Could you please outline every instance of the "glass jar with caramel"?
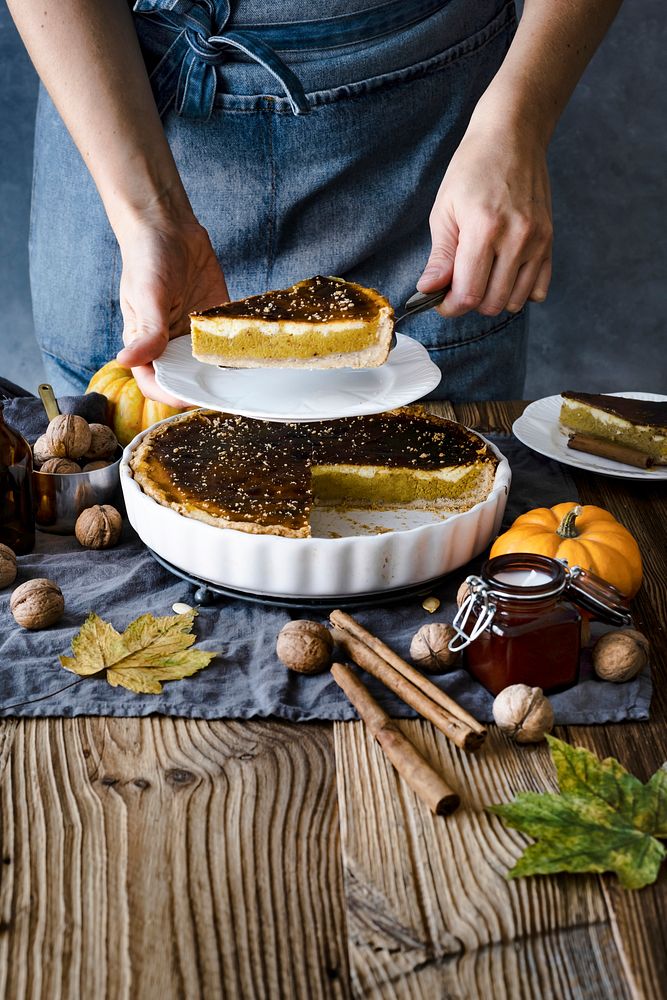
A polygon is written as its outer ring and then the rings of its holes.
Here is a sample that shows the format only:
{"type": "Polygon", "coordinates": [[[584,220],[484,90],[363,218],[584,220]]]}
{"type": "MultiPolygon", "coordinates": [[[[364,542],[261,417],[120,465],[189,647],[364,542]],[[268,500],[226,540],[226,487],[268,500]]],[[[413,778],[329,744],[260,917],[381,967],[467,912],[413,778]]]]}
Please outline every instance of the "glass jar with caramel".
{"type": "Polygon", "coordinates": [[[577,682],[581,639],[581,608],[598,620],[615,625],[629,625],[632,621],[620,592],[600,578],[579,567],[568,568],[563,562],[545,556],[529,553],[513,553],[492,558],[483,565],[480,575],[467,577],[469,593],[463,602],[453,622],[457,634],[450,644],[450,650],[464,649],[467,669],[494,695],[510,685],[520,683],[540,687],[546,692],[560,690],[571,686],[577,682]]]}

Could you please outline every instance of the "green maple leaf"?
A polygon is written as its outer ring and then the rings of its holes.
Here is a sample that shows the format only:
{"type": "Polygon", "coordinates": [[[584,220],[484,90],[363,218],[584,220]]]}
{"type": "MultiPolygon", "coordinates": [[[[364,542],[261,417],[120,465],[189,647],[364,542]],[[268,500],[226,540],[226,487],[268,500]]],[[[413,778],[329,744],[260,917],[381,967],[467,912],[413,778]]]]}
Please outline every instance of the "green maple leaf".
{"type": "Polygon", "coordinates": [[[157,618],[149,614],[143,615],[130,624],[122,634],[94,613],[90,614],[79,632],[72,641],[73,656],[60,656],[60,663],[64,668],[82,676],[90,676],[106,670],[106,678],[111,686],[122,686],[137,693],[161,693],[163,681],[181,679],[190,676],[205,667],[218,653],[191,649],[196,640],[192,632],[196,610],[182,614],[157,618]]]}
{"type": "Polygon", "coordinates": [[[553,737],[547,737],[559,782],[559,794],[519,793],[512,803],[492,805],[489,810],[502,818],[507,825],[532,837],[536,842],[528,847],[507,875],[512,878],[528,875],[561,872],[616,872],[623,886],[632,890],[654,882],[667,851],[659,839],[667,837],[667,770],[660,768],[645,785],[628,772],[613,758],[601,760],[585,749],[573,747],[553,737]]]}

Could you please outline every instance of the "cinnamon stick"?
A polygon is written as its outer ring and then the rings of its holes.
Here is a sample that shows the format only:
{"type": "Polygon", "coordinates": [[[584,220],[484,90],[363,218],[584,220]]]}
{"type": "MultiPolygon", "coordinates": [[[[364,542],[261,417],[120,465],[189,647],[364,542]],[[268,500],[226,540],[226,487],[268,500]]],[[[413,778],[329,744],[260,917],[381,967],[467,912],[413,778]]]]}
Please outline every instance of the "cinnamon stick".
{"type": "Polygon", "coordinates": [[[330,621],[335,627],[343,629],[361,641],[448,712],[479,734],[485,734],[486,730],[475,718],[413,666],[403,659],[381,640],[372,634],[351,616],[340,610],[334,610],[330,615],[330,621]]]}
{"type": "Polygon", "coordinates": [[[639,468],[648,468],[654,464],[651,456],[639,450],[629,446],[593,437],[585,434],[576,433],[569,438],[567,445],[568,448],[629,465],[639,468]]]}
{"type": "Polygon", "coordinates": [[[486,735],[486,729],[471,715],[417,670],[400,657],[384,643],[361,626],[354,618],[339,610],[335,610],[329,615],[333,627],[333,638],[359,666],[383,682],[389,689],[431,722],[459,747],[471,751],[478,749],[486,735]]]}
{"type": "Polygon", "coordinates": [[[331,668],[332,676],[344,692],[391,763],[414,792],[435,815],[449,815],[458,807],[460,800],[458,795],[432,767],[410,740],[404,735],[398,726],[384,711],[374,699],[366,687],[349,666],[335,662],[331,668]]]}

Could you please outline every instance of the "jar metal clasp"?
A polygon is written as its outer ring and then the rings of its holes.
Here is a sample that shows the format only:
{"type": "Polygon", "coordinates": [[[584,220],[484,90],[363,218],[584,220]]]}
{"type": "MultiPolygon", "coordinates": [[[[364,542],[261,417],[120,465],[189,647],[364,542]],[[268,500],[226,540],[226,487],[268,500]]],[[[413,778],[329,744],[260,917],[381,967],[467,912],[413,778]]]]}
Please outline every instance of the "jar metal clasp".
{"type": "Polygon", "coordinates": [[[471,575],[466,578],[465,582],[469,588],[469,592],[461,604],[452,622],[456,635],[449,641],[448,648],[451,652],[459,652],[471,644],[490,624],[495,614],[496,605],[491,596],[486,582],[479,576],[471,575]],[[466,630],[466,626],[474,608],[480,610],[477,619],[469,634],[466,630]]]}

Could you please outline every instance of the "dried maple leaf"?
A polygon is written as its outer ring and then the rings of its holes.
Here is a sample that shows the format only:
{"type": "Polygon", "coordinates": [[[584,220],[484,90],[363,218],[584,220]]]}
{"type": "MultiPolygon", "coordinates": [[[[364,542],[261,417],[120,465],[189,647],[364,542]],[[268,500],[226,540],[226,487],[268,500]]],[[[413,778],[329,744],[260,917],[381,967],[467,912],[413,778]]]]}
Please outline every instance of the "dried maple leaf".
{"type": "Polygon", "coordinates": [[[122,686],[137,693],[159,694],[162,690],[162,681],[183,679],[204,668],[217,653],[190,649],[197,639],[191,632],[197,611],[193,609],[183,614],[156,618],[149,614],[143,615],[130,624],[122,634],[94,613],[90,614],[79,632],[72,640],[73,656],[60,656],[60,663],[64,668],[82,676],[90,676],[106,670],[106,680],[113,686],[122,686]]]}
{"type": "Polygon", "coordinates": [[[527,875],[561,872],[616,872],[624,888],[637,889],[654,882],[667,851],[659,839],[667,837],[667,770],[660,768],[645,785],[628,772],[613,758],[601,760],[585,749],[574,747],[553,737],[547,737],[559,782],[559,794],[519,793],[512,803],[492,805],[489,810],[503,818],[507,825],[533,837],[537,842],[528,846],[508,875],[512,878],[527,875]]]}

